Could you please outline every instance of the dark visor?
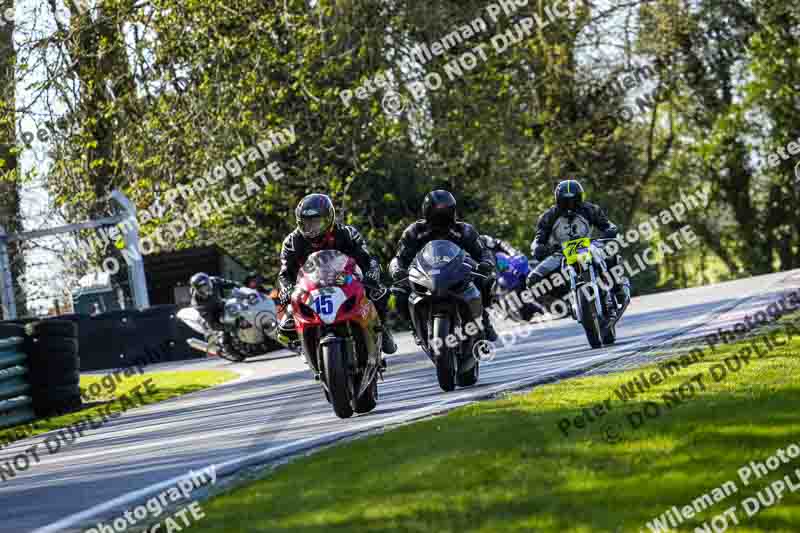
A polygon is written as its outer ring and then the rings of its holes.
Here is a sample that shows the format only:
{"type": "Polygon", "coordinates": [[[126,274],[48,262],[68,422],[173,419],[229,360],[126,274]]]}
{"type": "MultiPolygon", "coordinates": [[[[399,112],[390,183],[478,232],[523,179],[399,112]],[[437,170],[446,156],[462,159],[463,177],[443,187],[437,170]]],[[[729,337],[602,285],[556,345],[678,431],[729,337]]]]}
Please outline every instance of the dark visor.
{"type": "Polygon", "coordinates": [[[312,218],[304,218],[302,221],[302,232],[304,236],[311,238],[319,236],[323,231],[323,227],[324,225],[322,217],[314,217],[312,218]]]}

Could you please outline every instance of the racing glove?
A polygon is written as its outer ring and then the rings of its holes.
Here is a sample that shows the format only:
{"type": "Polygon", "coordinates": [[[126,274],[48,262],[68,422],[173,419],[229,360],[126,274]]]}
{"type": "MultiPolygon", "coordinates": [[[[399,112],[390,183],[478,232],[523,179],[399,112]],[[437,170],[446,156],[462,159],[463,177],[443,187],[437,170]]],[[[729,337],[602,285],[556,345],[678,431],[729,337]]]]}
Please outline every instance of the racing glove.
{"type": "Polygon", "coordinates": [[[491,262],[483,261],[478,264],[478,271],[485,276],[489,276],[495,269],[494,265],[491,262]]]}
{"type": "Polygon", "coordinates": [[[391,277],[394,282],[398,282],[398,281],[408,277],[408,269],[401,266],[398,257],[392,260],[389,266],[389,269],[391,277]]]}
{"type": "Polygon", "coordinates": [[[379,264],[373,264],[371,268],[366,272],[365,276],[366,280],[367,280],[373,284],[378,285],[380,284],[381,276],[381,270],[379,264]]]}

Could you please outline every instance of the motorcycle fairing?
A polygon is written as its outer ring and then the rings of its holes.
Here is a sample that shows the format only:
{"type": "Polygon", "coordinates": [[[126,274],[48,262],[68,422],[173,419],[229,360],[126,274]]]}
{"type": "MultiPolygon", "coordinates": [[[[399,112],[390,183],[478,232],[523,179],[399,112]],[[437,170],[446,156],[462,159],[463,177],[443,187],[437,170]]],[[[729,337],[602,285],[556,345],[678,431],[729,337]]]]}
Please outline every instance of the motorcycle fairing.
{"type": "Polygon", "coordinates": [[[336,250],[324,250],[311,254],[298,273],[296,288],[291,300],[292,309],[298,336],[304,351],[311,358],[316,360],[319,341],[331,332],[343,337],[352,336],[356,343],[361,345],[365,350],[356,350],[357,353],[367,353],[370,364],[377,365],[380,345],[376,326],[380,324],[376,308],[368,298],[361,282],[362,276],[361,271],[354,259],[336,250]]]}
{"type": "Polygon", "coordinates": [[[411,283],[426,289],[431,293],[440,296],[445,296],[451,288],[464,281],[467,276],[472,270],[466,260],[466,255],[465,251],[452,242],[443,240],[435,240],[426,244],[424,248],[417,254],[409,269],[409,279],[411,283]]]}

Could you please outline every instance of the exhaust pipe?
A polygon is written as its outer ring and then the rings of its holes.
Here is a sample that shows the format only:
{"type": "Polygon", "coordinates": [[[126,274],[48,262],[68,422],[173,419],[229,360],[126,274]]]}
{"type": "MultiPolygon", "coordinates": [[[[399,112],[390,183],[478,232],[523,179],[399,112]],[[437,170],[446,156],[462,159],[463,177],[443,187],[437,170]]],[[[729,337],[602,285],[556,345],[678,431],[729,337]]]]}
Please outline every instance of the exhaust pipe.
{"type": "Polygon", "coordinates": [[[220,357],[219,351],[217,349],[210,347],[208,343],[196,338],[187,339],[187,344],[192,348],[206,354],[210,357],[220,357]]]}

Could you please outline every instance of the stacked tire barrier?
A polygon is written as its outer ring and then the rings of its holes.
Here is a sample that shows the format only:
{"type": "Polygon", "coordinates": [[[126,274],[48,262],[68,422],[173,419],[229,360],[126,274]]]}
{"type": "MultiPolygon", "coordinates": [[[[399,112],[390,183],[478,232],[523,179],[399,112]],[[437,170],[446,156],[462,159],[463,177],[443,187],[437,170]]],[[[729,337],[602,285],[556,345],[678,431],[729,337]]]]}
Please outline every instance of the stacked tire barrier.
{"type": "Polygon", "coordinates": [[[177,306],[170,305],[152,307],[142,311],[127,310],[109,312],[94,316],[82,315],[72,315],[58,318],[72,321],[77,324],[80,335],[80,358],[83,371],[111,369],[146,365],[204,357],[200,353],[192,350],[186,343],[186,338],[200,337],[176,318],[177,306]]]}
{"type": "Polygon", "coordinates": [[[73,322],[60,320],[46,320],[33,324],[29,343],[29,378],[33,401],[33,409],[37,416],[49,416],[78,409],[82,404],[79,386],[80,378],[80,363],[77,325],[73,322]]]}
{"type": "MultiPolygon", "coordinates": [[[[57,355],[51,374],[64,370],[70,383],[76,379],[72,374],[72,364],[62,360],[64,355],[70,358],[74,343],[77,347],[77,359],[80,371],[91,371],[150,365],[158,363],[181,361],[207,357],[202,353],[189,347],[186,340],[194,337],[202,340],[202,336],[175,317],[179,309],[176,305],[160,305],[140,311],[130,310],[114,311],[93,316],[82,314],[62,315],[56,318],[41,321],[34,319],[0,323],[0,339],[6,336],[6,330],[17,328],[20,332],[13,335],[23,336],[23,326],[37,328],[32,341],[36,350],[23,350],[29,353],[35,352],[40,371],[47,355],[38,350],[51,351],[57,355]],[[73,326],[51,325],[62,321],[73,326]],[[44,342],[45,348],[38,347],[39,341],[44,342]]],[[[275,341],[272,349],[277,350],[283,348],[275,341]]],[[[67,387],[69,383],[63,383],[59,386],[67,387]]]]}
{"type": "Polygon", "coordinates": [[[24,330],[21,326],[4,326],[0,332],[0,428],[14,426],[37,418],[33,408],[33,400],[31,396],[31,387],[28,380],[29,374],[28,357],[24,350],[25,341],[24,330]]]}

